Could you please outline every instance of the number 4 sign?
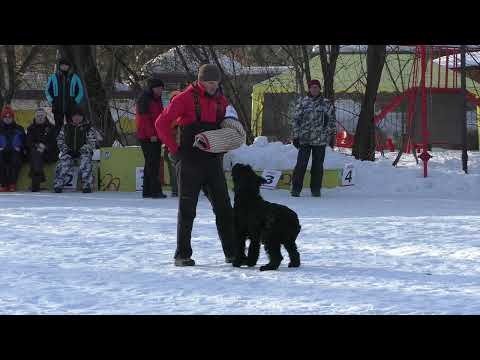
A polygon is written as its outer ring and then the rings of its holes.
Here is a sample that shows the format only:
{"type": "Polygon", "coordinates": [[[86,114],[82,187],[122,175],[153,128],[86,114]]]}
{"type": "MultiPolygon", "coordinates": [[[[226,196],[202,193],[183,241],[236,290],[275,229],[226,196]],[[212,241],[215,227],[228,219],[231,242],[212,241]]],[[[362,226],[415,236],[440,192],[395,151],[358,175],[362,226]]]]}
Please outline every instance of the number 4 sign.
{"type": "Polygon", "coordinates": [[[282,172],[281,171],[273,170],[264,170],[262,174],[262,177],[267,180],[266,184],[265,184],[260,187],[271,190],[275,189],[282,174],[282,172]]]}
{"type": "Polygon", "coordinates": [[[355,184],[354,179],[355,181],[355,169],[353,164],[346,164],[343,169],[342,172],[342,186],[348,186],[353,185],[355,184]]]}

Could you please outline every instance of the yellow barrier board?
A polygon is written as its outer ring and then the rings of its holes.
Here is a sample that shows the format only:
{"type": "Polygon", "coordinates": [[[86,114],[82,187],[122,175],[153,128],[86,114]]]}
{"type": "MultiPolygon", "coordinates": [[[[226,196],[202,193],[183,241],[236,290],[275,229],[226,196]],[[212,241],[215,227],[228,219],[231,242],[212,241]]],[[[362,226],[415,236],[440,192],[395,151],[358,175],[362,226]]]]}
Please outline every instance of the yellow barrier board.
{"type": "MultiPolygon", "coordinates": [[[[141,189],[137,185],[141,181],[137,172],[144,167],[144,160],[141,148],[137,146],[122,148],[102,148],[100,158],[100,173],[99,178],[100,180],[99,191],[108,191],[133,192],[141,189]]],[[[324,171],[322,187],[327,188],[333,188],[341,185],[341,169],[329,169],[324,171]]],[[[282,171],[282,175],[278,183],[277,188],[290,190],[291,186],[293,170],[282,171]]],[[[170,189],[169,173],[167,169],[167,164],[164,162],[160,177],[162,181],[162,185],[164,189],[170,189]]],[[[310,184],[310,172],[307,170],[304,180],[304,188],[309,188],[310,184]]],[[[233,189],[233,184],[230,172],[226,172],[227,183],[230,189],[233,189]]],[[[261,175],[262,171],[256,172],[261,175]]]]}
{"type": "MultiPolygon", "coordinates": [[[[336,187],[341,186],[341,169],[329,169],[324,171],[322,182],[322,188],[332,188],[336,187]]],[[[277,187],[279,189],[290,190],[292,184],[293,170],[284,170],[278,182],[277,187]]],[[[310,188],[310,171],[307,170],[304,179],[304,189],[310,188]]],[[[233,181],[231,176],[231,172],[226,172],[226,176],[228,187],[233,190],[233,181]]],[[[261,176],[264,171],[256,171],[257,174],[261,176]]]]}
{"type": "MultiPolygon", "coordinates": [[[[22,167],[20,172],[19,177],[17,184],[17,191],[31,191],[31,179],[29,175],[30,167],[28,163],[25,163],[22,167]]],[[[53,191],[53,185],[55,174],[56,162],[49,164],[45,164],[44,170],[46,181],[41,184],[41,188],[46,190],[53,191]]],[[[92,190],[97,192],[98,188],[98,162],[93,161],[92,167],[93,179],[93,186],[92,190]]],[[[78,176],[77,181],[77,191],[81,191],[82,189],[80,176],[78,176]]],[[[80,165],[76,164],[77,168],[80,165]]]]}

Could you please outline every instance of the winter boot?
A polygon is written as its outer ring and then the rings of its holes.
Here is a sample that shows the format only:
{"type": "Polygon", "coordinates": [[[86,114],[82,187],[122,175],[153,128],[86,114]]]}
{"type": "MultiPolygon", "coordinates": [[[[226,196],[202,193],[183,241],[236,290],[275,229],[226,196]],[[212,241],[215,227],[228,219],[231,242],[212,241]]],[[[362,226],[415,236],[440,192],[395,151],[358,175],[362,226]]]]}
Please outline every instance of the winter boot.
{"type": "Polygon", "coordinates": [[[291,194],[292,197],[300,197],[300,192],[294,191],[292,191],[291,194]]]}
{"type": "Polygon", "coordinates": [[[10,184],[8,188],[10,192],[16,192],[16,184],[10,184]]]}
{"type": "Polygon", "coordinates": [[[319,191],[312,191],[312,197],[321,197],[321,192],[319,191]]]}
{"type": "Polygon", "coordinates": [[[91,193],[92,191],[90,185],[86,185],[83,189],[83,191],[81,192],[86,193],[91,193]]]}
{"type": "Polygon", "coordinates": [[[176,259],[175,260],[175,266],[182,267],[190,266],[194,266],[195,265],[195,261],[192,259],[190,258],[186,259],[178,258],[176,259]]]}
{"type": "Polygon", "coordinates": [[[55,187],[57,188],[54,188],[54,192],[57,193],[62,193],[63,191],[63,189],[59,187],[55,187]]]}
{"type": "Polygon", "coordinates": [[[36,176],[32,178],[32,182],[31,189],[32,192],[39,192],[40,190],[40,188],[41,178],[36,176]]]}
{"type": "Polygon", "coordinates": [[[168,197],[162,192],[154,194],[151,195],[152,200],[153,199],[157,199],[161,198],[162,199],[168,197]]]}

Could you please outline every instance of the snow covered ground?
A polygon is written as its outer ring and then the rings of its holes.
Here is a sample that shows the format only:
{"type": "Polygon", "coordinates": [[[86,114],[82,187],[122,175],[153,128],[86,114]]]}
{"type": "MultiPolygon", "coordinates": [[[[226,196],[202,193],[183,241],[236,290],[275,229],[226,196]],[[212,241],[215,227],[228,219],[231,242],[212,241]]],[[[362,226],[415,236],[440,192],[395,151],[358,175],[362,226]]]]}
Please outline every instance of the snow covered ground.
{"type": "MultiPolygon", "coordinates": [[[[356,186],[323,190],[321,199],[311,198],[307,188],[301,198],[290,198],[287,191],[262,191],[266,199],[288,205],[298,212],[302,226],[298,244],[302,259],[302,268],[287,269],[288,255],[278,272],[259,272],[258,267],[237,269],[225,264],[209,203],[203,196],[200,200],[193,235],[194,258],[198,265],[192,268],[175,268],[172,261],[176,238],[176,199],[143,200],[138,193],[103,193],[84,194],[16,193],[0,194],[0,314],[480,314],[480,153],[470,152],[470,175],[461,173],[460,152],[433,153],[430,177],[426,179],[411,157],[406,157],[397,169],[391,166],[394,154],[374,163],[347,161],[355,164],[357,172],[356,186]]],[[[259,265],[267,261],[262,249],[259,265]]]]}

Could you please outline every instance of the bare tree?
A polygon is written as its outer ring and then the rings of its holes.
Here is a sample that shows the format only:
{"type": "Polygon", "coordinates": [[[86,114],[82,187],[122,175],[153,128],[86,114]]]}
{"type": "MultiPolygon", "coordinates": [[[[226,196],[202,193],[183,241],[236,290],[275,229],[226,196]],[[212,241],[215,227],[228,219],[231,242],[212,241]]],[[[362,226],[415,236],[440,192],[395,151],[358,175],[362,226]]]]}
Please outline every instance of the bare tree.
{"type": "Polygon", "coordinates": [[[21,83],[24,75],[30,68],[35,59],[39,54],[41,49],[40,45],[27,46],[9,45],[3,45],[2,48],[4,54],[5,62],[2,61],[2,65],[0,71],[0,109],[6,104],[10,104],[14,96],[16,91],[21,83]]]}
{"type": "Polygon", "coordinates": [[[324,96],[329,99],[333,101],[335,96],[334,83],[335,74],[337,62],[340,50],[340,45],[330,45],[330,51],[327,51],[327,45],[319,45],[319,50],[321,63],[324,82],[324,96]]]}
{"type": "Polygon", "coordinates": [[[374,161],[375,159],[375,137],[374,114],[374,107],[380,81],[385,61],[386,53],[386,45],[369,45],[367,52],[367,82],[359,119],[355,135],[355,140],[352,151],[352,154],[356,159],[374,161]]]}

